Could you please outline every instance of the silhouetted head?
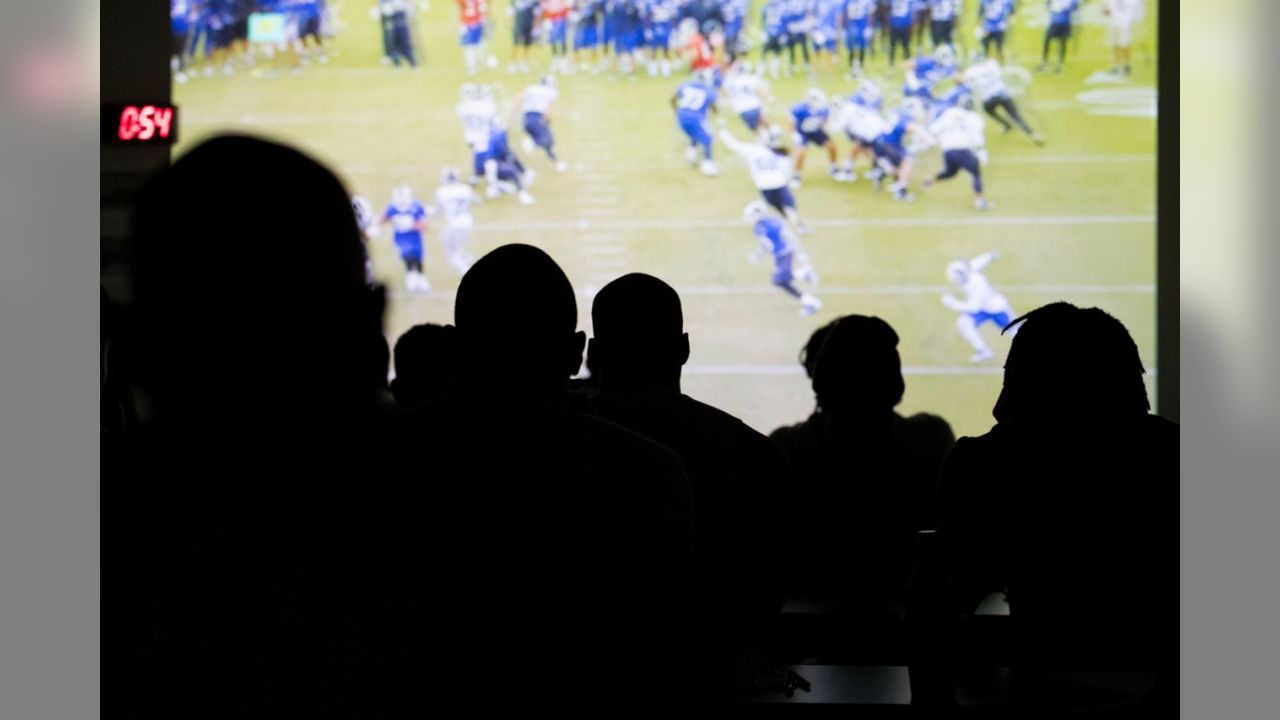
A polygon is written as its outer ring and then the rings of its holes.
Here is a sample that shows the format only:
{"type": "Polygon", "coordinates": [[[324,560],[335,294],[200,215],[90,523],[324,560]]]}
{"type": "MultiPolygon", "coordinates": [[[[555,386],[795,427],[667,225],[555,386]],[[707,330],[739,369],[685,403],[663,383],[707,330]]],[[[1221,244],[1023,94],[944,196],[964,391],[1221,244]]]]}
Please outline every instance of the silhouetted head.
{"type": "Polygon", "coordinates": [[[1103,421],[1128,418],[1148,413],[1150,406],[1143,378],[1145,372],[1135,342],[1119,320],[1098,308],[1082,309],[1065,302],[1057,302],[1037,309],[1013,321],[1010,326],[1018,327],[1005,364],[1003,389],[992,413],[999,422],[1074,422],[1078,420],[1103,421]]]}
{"type": "Polygon", "coordinates": [[[680,298],[674,289],[658,278],[642,273],[632,273],[610,282],[595,297],[592,308],[593,337],[589,354],[600,375],[602,390],[641,387],[679,388],[680,372],[689,355],[689,337],[683,330],[683,318],[680,298]]]}
{"type": "Polygon", "coordinates": [[[871,414],[890,411],[900,402],[905,389],[897,346],[899,338],[890,325],[880,318],[856,315],[840,317],[826,328],[817,357],[813,361],[812,384],[819,406],[822,410],[871,414]]]}
{"type": "Polygon", "coordinates": [[[515,400],[531,396],[564,397],[568,378],[580,369],[586,334],[577,331],[577,307],[574,291],[566,275],[550,256],[536,247],[511,243],[488,253],[467,271],[459,285],[454,306],[460,351],[459,382],[469,392],[480,392],[487,388],[515,400]]]}
{"type": "Polygon", "coordinates": [[[813,332],[806,344],[801,350],[799,357],[800,362],[805,371],[807,377],[812,381],[817,361],[828,332],[840,319],[836,319],[820,327],[813,332]]]}
{"type": "Polygon", "coordinates": [[[444,396],[452,385],[458,365],[456,331],[455,327],[430,324],[421,324],[408,329],[396,342],[394,350],[395,377],[390,387],[400,407],[409,408],[444,396]]]}
{"type": "MultiPolygon", "coordinates": [[[[332,406],[337,397],[352,398],[369,389],[370,337],[381,333],[382,291],[365,283],[361,239],[346,190],[329,170],[292,148],[248,137],[224,136],[201,143],[151,180],[141,194],[134,215],[134,273],[138,320],[139,375],[160,414],[197,411],[197,406],[244,406],[253,402],[273,402],[280,411],[315,417],[305,405],[332,406]]],[[[265,408],[261,415],[279,417],[265,408]]]]}

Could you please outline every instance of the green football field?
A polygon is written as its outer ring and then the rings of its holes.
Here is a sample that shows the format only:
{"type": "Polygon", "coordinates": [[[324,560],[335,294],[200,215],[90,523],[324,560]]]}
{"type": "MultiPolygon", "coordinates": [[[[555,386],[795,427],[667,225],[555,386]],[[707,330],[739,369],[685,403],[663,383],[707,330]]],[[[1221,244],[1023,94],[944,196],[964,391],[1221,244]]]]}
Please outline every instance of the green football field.
{"type": "MultiPolygon", "coordinates": [[[[562,78],[552,125],[559,152],[572,169],[559,176],[544,156],[521,152],[514,97],[549,64],[546,47],[535,49],[533,74],[508,74],[510,18],[499,10],[491,50],[504,62],[475,79],[495,86],[518,154],[537,171],[534,206],[522,206],[509,196],[478,205],[472,251],[477,257],[502,243],[523,242],[543,247],[561,264],[580,293],[580,325],[589,331],[592,291],[625,272],[644,271],[665,279],[681,292],[693,351],[684,376],[684,392],[736,414],[761,431],[803,418],[814,405],[796,356],[812,330],[843,313],[878,314],[898,330],[907,386],[902,412],[930,411],[946,417],[959,434],[979,434],[989,428],[1007,342],[990,324],[982,329],[997,358],[975,366],[942,301],[947,262],[991,250],[1001,254],[984,272],[1020,313],[1056,299],[1108,309],[1131,328],[1150,372],[1155,358],[1155,6],[1135,36],[1133,75],[1127,83],[1106,82],[1096,74],[1112,65],[1096,1],[1086,5],[1064,74],[1029,73],[1038,63],[1045,16],[1043,5],[1027,2],[1010,33],[1007,69],[1025,115],[1048,141],[1043,149],[988,122],[989,163],[983,172],[993,211],[976,212],[966,176],[922,192],[917,182],[941,166],[936,148],[917,159],[915,203],[899,204],[864,180],[840,185],[826,176],[825,159],[811,153],[797,201],[814,232],[803,240],[822,279],[815,292],[826,304],[815,317],[798,317],[798,303],[770,285],[771,263],[748,261],[755,241],[741,217],[744,204],[758,197],[742,161],[717,144],[720,178],[704,178],[683,161],[685,142],[668,103],[683,74],[666,79],[580,73],[562,78]]],[[[394,184],[409,183],[425,202],[435,191],[443,165],[470,166],[455,111],[463,73],[454,4],[438,0],[417,16],[418,51],[427,61],[417,72],[381,65],[381,35],[366,2],[342,1],[331,62],[265,77],[240,69],[175,85],[184,147],[221,130],[247,131],[290,141],[331,164],[352,190],[384,208],[394,184]]],[[[387,232],[369,243],[376,271],[393,292],[385,327],[391,342],[414,323],[450,323],[457,273],[447,263],[432,231],[427,237],[426,272],[434,288],[426,297],[405,295],[400,262],[387,232]]],[[[810,85],[847,96],[855,87],[838,69],[819,69],[815,80],[799,75],[771,82],[773,117],[781,119],[810,85]]],[[[901,72],[891,77],[882,52],[868,68],[885,90],[887,107],[900,95],[901,72]]],[[[959,43],[974,47],[972,3],[967,3],[959,43]]],[[[723,122],[743,140],[748,132],[725,104],[723,122]]]]}

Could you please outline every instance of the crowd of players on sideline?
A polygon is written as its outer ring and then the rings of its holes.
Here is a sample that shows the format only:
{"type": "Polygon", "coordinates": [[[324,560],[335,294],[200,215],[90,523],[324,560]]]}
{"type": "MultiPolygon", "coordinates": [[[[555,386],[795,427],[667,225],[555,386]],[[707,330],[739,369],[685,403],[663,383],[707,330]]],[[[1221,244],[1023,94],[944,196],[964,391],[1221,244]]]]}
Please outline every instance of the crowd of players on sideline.
{"type": "MultiPolygon", "coordinates": [[[[552,72],[603,71],[616,59],[618,70],[626,75],[647,67],[648,75],[670,76],[679,56],[696,53],[697,48],[677,30],[691,21],[712,50],[734,59],[759,49],[770,76],[797,70],[799,60],[806,70],[842,65],[857,75],[869,57],[883,51],[890,65],[938,45],[965,46],[965,40],[954,31],[966,8],[965,0],[510,0],[513,49],[508,70],[529,72],[529,48],[542,43],[550,47],[552,72]],[[748,32],[748,18],[759,6],[760,34],[748,32]],[[782,54],[789,60],[783,70],[782,54]]],[[[325,43],[339,31],[335,3],[330,0],[171,0],[174,72],[184,82],[191,67],[199,66],[203,74],[232,73],[237,63],[252,67],[260,55],[269,60],[278,51],[294,57],[294,70],[312,60],[325,62],[325,43]],[[271,42],[249,43],[252,16],[275,16],[283,27],[271,42]]],[[[415,67],[423,59],[417,48],[415,14],[427,4],[408,0],[367,0],[371,16],[382,24],[383,63],[415,67]]],[[[483,60],[492,68],[500,63],[486,48],[496,32],[489,0],[454,0],[458,7],[459,36],[469,73],[476,74],[483,60]]],[[[1100,0],[1116,59],[1113,73],[1129,74],[1133,29],[1145,15],[1145,0],[1100,0]]],[[[976,9],[976,35],[984,55],[1004,61],[1004,45],[1020,0],[968,0],[976,9]]],[[[1083,0],[1043,0],[1048,14],[1040,69],[1048,71],[1051,51],[1056,43],[1056,70],[1061,70],[1083,0]]]]}
{"type": "MultiPolygon", "coordinates": [[[[721,122],[720,142],[744,159],[761,199],[749,202],[742,213],[765,254],[773,258],[772,284],[799,301],[801,315],[814,314],[823,303],[796,283],[818,284],[818,276],[798,237],[808,233],[792,191],[799,189],[808,146],[825,151],[832,180],[843,183],[857,180],[856,163],[866,158],[865,176],[878,190],[887,182],[894,200],[911,203],[913,159],[932,146],[941,149],[942,170],[922,181],[924,188],[964,172],[970,176],[976,210],[989,209],[981,169],[987,162],[984,112],[1008,132],[1016,127],[1038,146],[1044,141],[1022,115],[1004,77],[1004,45],[1017,0],[977,0],[980,47],[962,67],[956,49],[955,27],[964,0],[765,0],[761,6],[760,61],[749,60],[752,47],[743,30],[749,0],[512,0],[513,49],[509,72],[529,72],[529,47],[543,41],[551,48],[550,72],[519,95],[515,107],[527,151],[542,150],[559,173],[569,168],[556,154],[549,120],[557,95],[555,76],[610,68],[611,54],[619,73],[669,77],[678,67],[691,73],[671,99],[678,126],[688,140],[687,161],[708,177],[720,174],[713,158],[714,136],[708,118],[722,93],[754,140],[742,141],[721,122]],[[796,71],[798,59],[812,78],[814,66],[836,67],[841,43],[848,54],[843,64],[858,86],[849,97],[831,97],[814,87],[780,119],[765,112],[772,99],[765,78],[796,71]],[[878,46],[886,52],[891,80],[901,51],[902,101],[886,111],[882,87],[863,67],[878,46]],[[842,135],[849,141],[848,157],[841,162],[835,139],[842,135]]],[[[529,190],[536,173],[513,152],[492,86],[468,82],[462,86],[457,111],[473,161],[469,180],[456,168],[445,168],[433,203],[421,203],[409,185],[397,185],[385,210],[378,214],[368,199],[357,196],[352,204],[366,234],[374,238],[387,223],[405,269],[405,290],[417,294],[431,289],[423,269],[423,239],[429,215],[442,216],[441,245],[450,264],[462,275],[470,265],[469,238],[474,222],[470,208],[481,200],[472,188],[483,181],[487,198],[514,195],[523,205],[535,202],[529,190]]],[[[294,52],[294,67],[326,60],[324,41],[336,25],[325,0],[171,0],[174,14],[174,68],[180,80],[203,43],[206,75],[220,66],[229,74],[237,56],[253,62],[247,27],[252,13],[282,13],[286,41],[275,49],[294,52]]],[[[947,278],[966,291],[966,299],[944,296],[943,304],[961,314],[956,327],[973,349],[975,363],[992,357],[976,328],[988,322],[1004,327],[1012,313],[1007,300],[980,273],[993,254],[950,264],[947,278]]],[[[376,0],[371,10],[382,19],[384,63],[414,66],[422,59],[414,49],[410,0],[376,0]]],[[[485,0],[457,0],[461,46],[468,75],[500,63],[485,49],[493,29],[485,0]]],[[[1045,32],[1041,70],[1048,70],[1051,45],[1058,44],[1056,71],[1061,70],[1081,0],[1045,0],[1050,19],[1045,32]]],[[[1117,61],[1113,74],[1127,74],[1131,26],[1142,18],[1142,0],[1104,0],[1117,61]]]]}

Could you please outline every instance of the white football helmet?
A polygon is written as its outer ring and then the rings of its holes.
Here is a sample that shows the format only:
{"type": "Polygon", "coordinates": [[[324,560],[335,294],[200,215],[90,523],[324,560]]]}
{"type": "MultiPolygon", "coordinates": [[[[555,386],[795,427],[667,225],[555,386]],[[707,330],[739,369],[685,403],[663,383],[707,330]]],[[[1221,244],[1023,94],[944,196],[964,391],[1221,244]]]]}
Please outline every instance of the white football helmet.
{"type": "Polygon", "coordinates": [[[935,49],[933,55],[935,60],[945,65],[954,65],[956,61],[956,54],[954,49],[948,44],[942,44],[935,49]]]}
{"type": "Polygon", "coordinates": [[[474,100],[480,97],[479,87],[473,83],[464,83],[460,89],[460,99],[464,101],[474,100]]]}
{"type": "Polygon", "coordinates": [[[746,60],[740,60],[735,65],[735,70],[738,74],[745,75],[749,75],[753,73],[755,69],[751,62],[746,60]]]}
{"type": "Polygon", "coordinates": [[[753,225],[768,214],[768,209],[764,202],[758,200],[754,200],[746,205],[743,211],[743,218],[746,223],[753,225]]]}
{"type": "Polygon", "coordinates": [[[392,191],[392,204],[399,209],[405,209],[412,205],[413,201],[413,196],[412,189],[406,183],[395,187],[392,191]]]}
{"type": "Polygon", "coordinates": [[[901,106],[901,110],[912,119],[918,122],[923,121],[926,115],[926,109],[922,99],[915,97],[904,98],[901,106]]]}
{"type": "Polygon", "coordinates": [[[821,89],[815,88],[810,88],[806,94],[806,102],[812,107],[821,107],[827,103],[827,98],[825,94],[821,89]]]}
{"type": "Polygon", "coordinates": [[[494,88],[489,85],[481,85],[479,88],[479,99],[492,101],[494,97],[494,88]]]}
{"type": "Polygon", "coordinates": [[[547,74],[541,78],[540,83],[542,85],[554,88],[556,85],[556,80],[555,76],[551,74],[547,74]]]}
{"type": "Polygon", "coordinates": [[[967,281],[970,272],[968,263],[963,261],[954,261],[949,263],[946,269],[947,280],[956,285],[962,285],[967,281]]]}
{"type": "Polygon", "coordinates": [[[785,148],[785,135],[783,131],[775,126],[769,126],[768,128],[761,131],[760,136],[761,141],[769,148],[776,151],[785,148]]]}
{"type": "Polygon", "coordinates": [[[445,184],[451,184],[460,182],[460,175],[459,170],[455,167],[447,166],[442,169],[441,175],[442,183],[445,184]]]}

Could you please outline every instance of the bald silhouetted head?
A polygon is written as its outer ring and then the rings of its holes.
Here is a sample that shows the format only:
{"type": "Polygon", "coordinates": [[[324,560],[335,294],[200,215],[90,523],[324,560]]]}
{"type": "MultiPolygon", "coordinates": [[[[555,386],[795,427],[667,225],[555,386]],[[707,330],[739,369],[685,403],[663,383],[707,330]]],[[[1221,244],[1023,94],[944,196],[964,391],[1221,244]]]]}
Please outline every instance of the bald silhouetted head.
{"type": "Polygon", "coordinates": [[[681,301],[675,290],[660,279],[643,273],[632,273],[610,282],[596,295],[592,307],[593,337],[589,351],[593,364],[600,373],[602,390],[642,387],[679,388],[680,372],[689,355],[689,338],[684,331],[681,301]]]}
{"type": "Polygon", "coordinates": [[[1057,302],[1032,311],[1010,324],[1018,328],[1006,360],[1003,388],[992,414],[1001,422],[1044,421],[1074,423],[1086,418],[1095,421],[1130,418],[1148,413],[1150,406],[1143,378],[1145,373],[1136,344],[1120,320],[1097,308],[1080,308],[1066,302],[1057,302]]]}
{"type": "Polygon", "coordinates": [[[566,275],[550,256],[532,245],[512,244],[497,248],[477,261],[462,278],[455,301],[455,324],[462,356],[458,381],[468,392],[482,391],[486,386],[514,399],[529,395],[565,395],[568,378],[580,370],[585,334],[577,331],[577,306],[574,291],[566,275]]]}
{"type": "Polygon", "coordinates": [[[395,378],[391,384],[391,389],[397,402],[403,407],[408,408],[445,396],[452,385],[458,365],[456,327],[431,324],[420,324],[409,329],[395,342],[394,353],[395,378]]]}
{"type": "Polygon", "coordinates": [[[369,288],[365,281],[362,242],[345,188],[327,168],[292,148],[244,136],[223,136],[201,143],[151,180],[141,194],[134,215],[134,273],[142,358],[140,373],[160,404],[177,397],[188,405],[268,392],[279,406],[296,407],[369,385],[371,338],[381,334],[382,290],[369,288]]]}
{"type": "Polygon", "coordinates": [[[863,413],[877,413],[890,411],[900,402],[905,389],[897,346],[900,339],[890,325],[878,317],[851,315],[838,318],[825,331],[816,359],[812,359],[812,385],[820,407],[824,410],[863,413]]]}

